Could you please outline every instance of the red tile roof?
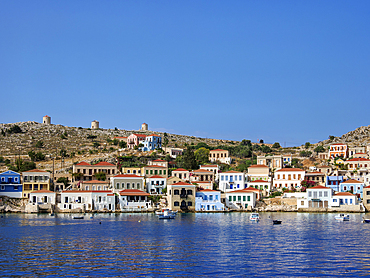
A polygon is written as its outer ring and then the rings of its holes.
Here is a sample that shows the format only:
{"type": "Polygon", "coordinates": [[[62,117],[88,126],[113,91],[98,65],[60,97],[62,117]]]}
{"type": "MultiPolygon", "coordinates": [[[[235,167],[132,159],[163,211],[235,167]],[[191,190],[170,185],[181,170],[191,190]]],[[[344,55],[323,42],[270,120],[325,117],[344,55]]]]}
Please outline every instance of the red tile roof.
{"type": "Polygon", "coordinates": [[[135,189],[125,189],[127,190],[123,190],[118,193],[122,196],[150,196],[150,194],[145,192],[141,190],[135,189]]]}
{"type": "Polygon", "coordinates": [[[255,183],[266,182],[268,183],[268,181],[262,180],[261,179],[257,180],[251,181],[251,183],[255,183]]]}
{"type": "Polygon", "coordinates": [[[364,183],[353,179],[349,179],[349,180],[342,182],[342,184],[351,184],[356,183],[360,184],[364,183]]]}
{"type": "Polygon", "coordinates": [[[147,136],[155,136],[159,137],[161,136],[156,134],[152,134],[147,136]]]}
{"type": "Polygon", "coordinates": [[[47,172],[47,171],[36,169],[32,169],[34,170],[29,170],[24,172],[43,172],[43,173],[47,172]]]}
{"type": "Polygon", "coordinates": [[[83,184],[107,184],[110,182],[106,181],[92,180],[90,181],[82,181],[83,184]]]}
{"type": "Polygon", "coordinates": [[[214,149],[216,150],[212,150],[209,152],[216,151],[226,151],[228,150],[218,149],[214,149]]]}
{"type": "Polygon", "coordinates": [[[142,134],[132,134],[138,137],[146,137],[146,135],[142,134]]]}
{"type": "Polygon", "coordinates": [[[103,161],[102,161],[98,163],[93,165],[94,166],[114,166],[116,165],[103,161]]]}
{"type": "Polygon", "coordinates": [[[190,186],[188,185],[192,186],[194,185],[189,183],[183,182],[177,182],[179,183],[175,183],[171,185],[185,185],[190,186]]]}
{"type": "Polygon", "coordinates": [[[159,168],[167,168],[165,166],[155,165],[145,165],[147,166],[143,166],[146,167],[159,168]]]}
{"type": "Polygon", "coordinates": [[[252,165],[247,168],[270,168],[268,166],[264,165],[252,165]]]}
{"type": "Polygon", "coordinates": [[[206,170],[202,169],[196,169],[198,170],[194,170],[193,173],[209,173],[213,174],[213,172],[211,171],[206,170]]]}
{"type": "Polygon", "coordinates": [[[154,162],[167,162],[165,160],[157,159],[155,160],[152,161],[154,162]]]}
{"type": "Polygon", "coordinates": [[[92,165],[84,161],[81,162],[75,165],[78,166],[76,165],[81,166],[90,166],[92,165]]]}
{"type": "Polygon", "coordinates": [[[355,195],[349,192],[339,192],[334,195],[336,196],[355,196],[355,195]]]}
{"type": "Polygon", "coordinates": [[[128,137],[123,137],[116,136],[116,137],[113,138],[126,138],[128,137]]]}
{"type": "Polygon", "coordinates": [[[163,179],[164,177],[157,175],[155,175],[148,178],[159,178],[163,179]]]}
{"type": "Polygon", "coordinates": [[[242,189],[243,190],[238,190],[227,192],[226,193],[226,194],[231,193],[251,193],[252,190],[248,190],[242,189]]]}
{"type": "Polygon", "coordinates": [[[179,168],[174,170],[171,172],[180,171],[187,171],[188,173],[188,170],[181,168],[179,168]]]}
{"type": "Polygon", "coordinates": [[[332,189],[330,187],[320,186],[322,185],[318,185],[310,188],[307,188],[307,190],[314,189],[332,189]]]}
{"type": "Polygon", "coordinates": [[[335,143],[333,144],[330,145],[345,145],[347,144],[339,143],[335,143]]]}
{"type": "Polygon", "coordinates": [[[38,190],[36,191],[30,192],[33,193],[56,193],[49,190],[38,190]]]}
{"type": "Polygon", "coordinates": [[[352,161],[365,161],[370,162],[370,159],[362,158],[355,158],[347,160],[347,162],[352,161]]]}
{"type": "Polygon", "coordinates": [[[222,175],[224,173],[241,173],[241,172],[230,170],[231,171],[223,172],[222,171],[222,175]]]}
{"type": "Polygon", "coordinates": [[[295,171],[303,171],[304,173],[304,170],[299,168],[283,168],[278,170],[275,172],[280,172],[295,171]]]}
{"type": "Polygon", "coordinates": [[[218,165],[202,165],[199,167],[218,167],[218,165]]]}
{"type": "Polygon", "coordinates": [[[251,187],[249,187],[242,190],[247,191],[258,191],[258,192],[262,190],[251,187]]]}

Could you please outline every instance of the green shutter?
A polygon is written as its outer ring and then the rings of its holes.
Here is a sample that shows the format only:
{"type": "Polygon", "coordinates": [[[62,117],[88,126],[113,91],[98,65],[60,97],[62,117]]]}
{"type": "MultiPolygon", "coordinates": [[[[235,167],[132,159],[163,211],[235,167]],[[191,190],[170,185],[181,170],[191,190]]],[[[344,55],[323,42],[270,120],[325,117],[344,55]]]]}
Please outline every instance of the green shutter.
{"type": "Polygon", "coordinates": [[[250,201],[250,196],[247,196],[247,201],[250,201]]]}
{"type": "Polygon", "coordinates": [[[246,196],[243,196],[243,200],[245,203],[246,199],[246,196]]]}
{"type": "Polygon", "coordinates": [[[236,196],[233,196],[233,200],[235,203],[236,199],[236,196]]]}
{"type": "Polygon", "coordinates": [[[229,196],[229,200],[231,203],[232,199],[232,196],[229,196]]]}

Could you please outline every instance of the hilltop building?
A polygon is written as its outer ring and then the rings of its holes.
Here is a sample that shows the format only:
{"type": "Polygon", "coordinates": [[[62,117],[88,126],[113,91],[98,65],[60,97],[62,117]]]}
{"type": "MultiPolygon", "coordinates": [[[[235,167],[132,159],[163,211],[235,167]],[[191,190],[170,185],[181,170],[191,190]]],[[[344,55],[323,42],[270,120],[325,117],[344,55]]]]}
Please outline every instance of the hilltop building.
{"type": "Polygon", "coordinates": [[[144,123],[141,125],[141,130],[144,131],[148,131],[148,124],[144,123]]]}
{"type": "Polygon", "coordinates": [[[47,115],[43,117],[43,122],[41,123],[46,124],[51,124],[51,117],[47,115]]]}
{"type": "Polygon", "coordinates": [[[99,129],[99,122],[95,120],[91,122],[91,129],[99,129]]]}

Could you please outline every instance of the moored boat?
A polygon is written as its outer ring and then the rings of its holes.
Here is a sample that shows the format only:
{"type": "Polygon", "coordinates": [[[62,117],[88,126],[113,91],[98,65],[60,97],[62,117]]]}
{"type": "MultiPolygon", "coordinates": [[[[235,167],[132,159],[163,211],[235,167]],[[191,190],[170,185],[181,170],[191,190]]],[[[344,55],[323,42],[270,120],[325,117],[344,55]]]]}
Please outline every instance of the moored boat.
{"type": "Polygon", "coordinates": [[[257,222],[261,219],[259,217],[259,213],[252,213],[250,216],[250,221],[254,221],[257,222]]]}
{"type": "Polygon", "coordinates": [[[273,220],[273,225],[277,225],[282,223],[282,220],[273,220]]]}
{"type": "Polygon", "coordinates": [[[370,219],[367,219],[363,218],[362,222],[365,223],[370,223],[370,219]]]}
{"type": "Polygon", "coordinates": [[[166,210],[162,212],[164,213],[157,216],[159,217],[157,218],[162,219],[174,219],[176,215],[176,213],[171,212],[173,211],[166,210]]]}
{"type": "Polygon", "coordinates": [[[84,219],[84,216],[74,216],[73,219],[84,219]]]}
{"type": "Polygon", "coordinates": [[[339,221],[349,221],[349,215],[347,214],[339,214],[335,216],[335,219],[339,221]]]}

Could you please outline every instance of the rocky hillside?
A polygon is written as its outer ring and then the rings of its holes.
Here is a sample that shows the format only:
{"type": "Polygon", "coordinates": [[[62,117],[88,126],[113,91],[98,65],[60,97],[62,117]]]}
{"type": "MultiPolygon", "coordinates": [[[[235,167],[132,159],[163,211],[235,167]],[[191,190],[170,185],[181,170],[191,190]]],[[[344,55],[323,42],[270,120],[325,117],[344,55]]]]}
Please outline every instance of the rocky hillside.
{"type": "Polygon", "coordinates": [[[370,142],[370,125],[368,126],[362,126],[339,137],[336,137],[332,136],[328,139],[318,143],[319,144],[328,145],[334,143],[345,143],[349,145],[350,146],[365,146],[369,144],[370,142]]]}

